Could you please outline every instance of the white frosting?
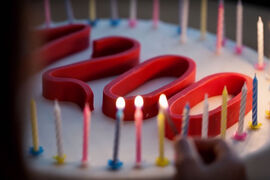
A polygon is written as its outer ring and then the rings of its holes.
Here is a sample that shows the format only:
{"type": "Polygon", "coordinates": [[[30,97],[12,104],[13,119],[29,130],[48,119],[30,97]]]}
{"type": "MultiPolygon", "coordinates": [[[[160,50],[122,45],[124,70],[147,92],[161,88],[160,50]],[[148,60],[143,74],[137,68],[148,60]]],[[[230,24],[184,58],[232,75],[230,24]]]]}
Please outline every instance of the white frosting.
{"type": "MultiPolygon", "coordinates": [[[[113,77],[92,81],[88,83],[94,92],[94,103],[95,109],[92,113],[89,148],[89,167],[84,169],[80,168],[82,153],[82,138],[83,118],[81,109],[76,105],[72,103],[60,102],[62,114],[63,132],[63,140],[64,152],[67,156],[65,164],[60,166],[55,165],[53,157],[57,151],[56,147],[55,128],[53,110],[53,101],[45,99],[42,95],[42,73],[47,70],[56,67],[88,59],[93,51],[91,45],[88,49],[62,59],[46,68],[41,72],[31,78],[32,88],[30,94],[36,101],[37,105],[39,129],[40,144],[44,149],[42,156],[35,158],[31,158],[28,152],[28,148],[32,145],[30,119],[30,106],[28,110],[29,101],[24,103],[28,114],[24,117],[27,124],[25,143],[24,149],[28,166],[33,173],[54,177],[58,176],[73,178],[111,178],[124,179],[129,177],[136,178],[170,178],[174,173],[173,160],[174,154],[171,141],[165,140],[165,155],[170,159],[171,164],[163,169],[155,165],[155,160],[158,155],[158,146],[157,125],[156,118],[152,118],[144,121],[142,131],[142,153],[143,165],[142,169],[134,169],[135,161],[135,127],[133,122],[125,122],[122,128],[120,146],[119,158],[125,165],[115,173],[107,169],[107,162],[112,156],[115,121],[103,114],[101,108],[103,87],[115,78],[113,77]]],[[[128,22],[123,19],[118,27],[110,27],[108,20],[100,20],[95,28],[92,28],[91,36],[91,40],[113,35],[125,36],[137,39],[141,44],[141,62],[153,57],[167,54],[171,54],[187,56],[193,59],[197,65],[197,70],[196,81],[210,74],[221,72],[237,72],[246,74],[252,77],[257,73],[259,87],[258,121],[263,124],[262,128],[257,131],[248,131],[247,139],[243,142],[234,142],[231,138],[237,128],[237,124],[227,130],[226,140],[239,155],[244,158],[261,150],[266,147],[270,146],[270,121],[265,118],[265,111],[267,103],[270,99],[270,93],[268,89],[270,82],[266,80],[263,72],[256,72],[253,65],[257,59],[257,52],[244,46],[243,55],[236,55],[234,52],[235,43],[229,40],[219,57],[215,53],[216,36],[208,33],[205,41],[199,41],[200,35],[199,31],[192,29],[188,29],[187,33],[188,39],[186,44],[180,44],[180,38],[177,32],[177,26],[161,22],[156,30],[152,28],[152,22],[140,20],[136,28],[132,29],[128,27],[128,22]]],[[[157,79],[151,81],[129,94],[130,95],[142,94],[153,90],[174,80],[173,78],[166,77],[157,79]]],[[[251,120],[251,111],[245,118],[244,130],[247,130],[247,122],[251,120]]],[[[197,111],[202,111],[196,106],[197,111]]]]}

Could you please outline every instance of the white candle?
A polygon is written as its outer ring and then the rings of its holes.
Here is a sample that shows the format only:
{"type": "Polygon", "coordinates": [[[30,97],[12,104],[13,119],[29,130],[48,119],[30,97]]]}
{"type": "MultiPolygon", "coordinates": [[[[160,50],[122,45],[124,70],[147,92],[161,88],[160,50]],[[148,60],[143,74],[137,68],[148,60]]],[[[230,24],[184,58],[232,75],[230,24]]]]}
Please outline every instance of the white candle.
{"type": "Polygon", "coordinates": [[[258,53],[258,69],[263,69],[264,63],[264,40],[263,23],[261,17],[259,16],[257,24],[257,41],[258,45],[257,43],[258,53]]]}
{"type": "Polygon", "coordinates": [[[243,18],[243,10],[242,1],[240,0],[238,0],[237,9],[237,16],[236,33],[236,52],[237,54],[241,54],[242,50],[242,34],[243,18]]]}
{"type": "Polygon", "coordinates": [[[112,20],[118,20],[118,13],[117,0],[111,0],[111,16],[112,20]]]}
{"type": "Polygon", "coordinates": [[[59,164],[60,164],[64,163],[65,155],[64,155],[62,139],[62,125],[61,114],[61,110],[57,100],[55,100],[54,110],[55,118],[56,135],[57,147],[57,156],[55,156],[55,158],[59,164]]]}
{"type": "Polygon", "coordinates": [[[207,138],[208,136],[208,124],[209,118],[209,114],[208,110],[209,111],[208,96],[209,95],[205,94],[204,104],[203,111],[202,126],[202,138],[207,138]]]}
{"type": "Polygon", "coordinates": [[[181,27],[181,32],[180,39],[181,43],[186,43],[187,39],[187,29],[188,21],[189,5],[189,0],[182,0],[181,13],[181,24],[180,29],[181,27]]]}
{"type": "Polygon", "coordinates": [[[239,120],[238,125],[237,134],[241,135],[243,132],[244,120],[246,108],[246,103],[247,91],[247,87],[245,82],[242,88],[241,97],[240,107],[239,120]]]}
{"type": "Polygon", "coordinates": [[[136,25],[137,11],[137,0],[130,0],[130,13],[129,26],[131,27],[135,27],[136,25]]]}

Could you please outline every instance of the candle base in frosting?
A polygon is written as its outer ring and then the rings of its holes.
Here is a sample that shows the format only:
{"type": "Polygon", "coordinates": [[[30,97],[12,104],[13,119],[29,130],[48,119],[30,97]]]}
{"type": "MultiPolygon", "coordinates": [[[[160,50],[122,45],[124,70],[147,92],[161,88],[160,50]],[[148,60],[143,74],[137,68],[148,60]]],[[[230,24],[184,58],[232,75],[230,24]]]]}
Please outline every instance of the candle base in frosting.
{"type": "Polygon", "coordinates": [[[130,19],[129,22],[129,27],[133,28],[136,27],[137,23],[138,22],[134,19],[130,19]]]}
{"type": "Polygon", "coordinates": [[[42,154],[44,150],[42,146],[39,146],[39,149],[37,150],[34,149],[34,147],[31,147],[30,150],[30,154],[34,156],[38,156],[42,154]]]}
{"type": "Polygon", "coordinates": [[[115,160],[108,160],[108,164],[109,168],[113,170],[117,170],[121,168],[123,166],[123,162],[122,162],[118,160],[114,161],[115,160]]]}
{"type": "Polygon", "coordinates": [[[95,27],[97,25],[98,21],[98,19],[92,20],[90,20],[89,18],[88,23],[91,27],[95,27]]]}
{"type": "Polygon", "coordinates": [[[270,119],[270,110],[266,110],[265,112],[267,120],[268,119],[270,119]]]}
{"type": "Polygon", "coordinates": [[[260,70],[260,71],[265,69],[266,64],[264,63],[263,65],[257,64],[255,64],[255,69],[260,70]]]}
{"type": "Polygon", "coordinates": [[[64,164],[66,158],[66,154],[64,154],[63,157],[61,157],[57,155],[53,157],[56,161],[56,163],[60,165],[60,164],[64,164]]]}
{"type": "Polygon", "coordinates": [[[261,129],[260,128],[262,125],[262,123],[258,123],[257,125],[253,125],[251,121],[250,120],[249,125],[250,129],[255,130],[261,129]]]}
{"type": "Polygon", "coordinates": [[[156,165],[161,167],[165,167],[165,166],[169,165],[170,162],[169,161],[167,158],[163,158],[159,157],[156,159],[156,165]]]}
{"type": "Polygon", "coordinates": [[[236,132],[232,138],[235,140],[240,141],[244,141],[246,139],[247,133],[245,132],[241,133],[241,134],[237,132],[236,132]]]}
{"type": "Polygon", "coordinates": [[[235,53],[239,55],[241,55],[243,50],[243,47],[241,46],[236,46],[235,49],[235,53]]]}
{"type": "Polygon", "coordinates": [[[117,27],[120,23],[120,19],[111,19],[110,21],[110,25],[113,27],[117,27]]]}

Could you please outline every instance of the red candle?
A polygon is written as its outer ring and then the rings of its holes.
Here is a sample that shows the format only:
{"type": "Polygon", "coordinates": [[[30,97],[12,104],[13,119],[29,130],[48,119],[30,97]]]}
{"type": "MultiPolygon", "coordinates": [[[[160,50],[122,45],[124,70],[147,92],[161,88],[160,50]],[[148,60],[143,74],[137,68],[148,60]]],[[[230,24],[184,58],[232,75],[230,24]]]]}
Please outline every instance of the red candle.
{"type": "Polygon", "coordinates": [[[135,121],[136,133],[136,166],[140,166],[141,162],[141,130],[142,126],[143,112],[142,114],[143,98],[141,96],[137,96],[135,99],[135,106],[136,108],[134,116],[135,121]]]}
{"type": "Polygon", "coordinates": [[[89,134],[89,130],[90,126],[89,128],[91,117],[91,113],[88,103],[85,104],[87,105],[85,105],[83,114],[84,114],[83,131],[83,142],[82,159],[82,164],[83,166],[87,165],[88,159],[88,142],[89,134]]]}

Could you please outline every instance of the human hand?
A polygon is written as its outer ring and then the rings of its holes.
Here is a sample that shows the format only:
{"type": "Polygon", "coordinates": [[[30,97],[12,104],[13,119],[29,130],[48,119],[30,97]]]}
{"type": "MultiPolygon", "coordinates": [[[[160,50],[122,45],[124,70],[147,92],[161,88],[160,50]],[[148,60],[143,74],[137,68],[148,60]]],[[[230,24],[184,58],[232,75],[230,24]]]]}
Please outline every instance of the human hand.
{"type": "Polygon", "coordinates": [[[176,171],[175,179],[187,180],[204,179],[235,180],[244,180],[246,179],[244,166],[240,159],[235,155],[226,143],[226,142],[220,139],[198,139],[182,138],[179,136],[174,140],[175,152],[175,161],[176,171]]]}

